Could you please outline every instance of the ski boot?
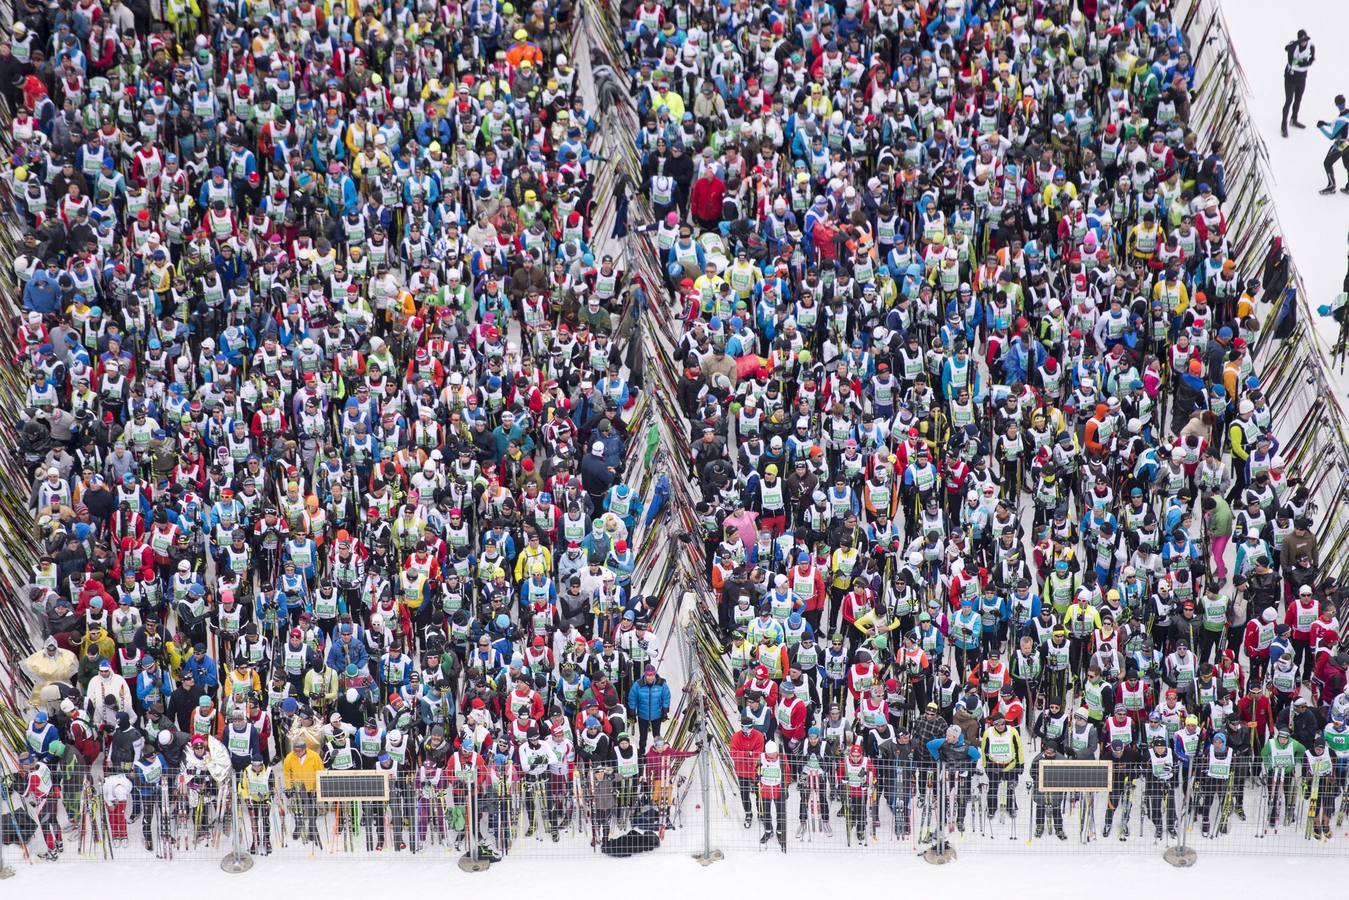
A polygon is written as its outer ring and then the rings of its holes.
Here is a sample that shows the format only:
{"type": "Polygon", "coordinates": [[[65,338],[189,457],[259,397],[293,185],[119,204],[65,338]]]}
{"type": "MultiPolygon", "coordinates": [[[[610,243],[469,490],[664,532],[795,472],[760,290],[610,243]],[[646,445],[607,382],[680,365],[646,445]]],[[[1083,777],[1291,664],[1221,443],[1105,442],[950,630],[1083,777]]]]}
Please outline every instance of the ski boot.
{"type": "Polygon", "coordinates": [[[777,837],[780,848],[783,853],[787,853],[787,838],[785,830],[778,832],[777,837]]]}
{"type": "Polygon", "coordinates": [[[556,843],[560,841],[560,836],[558,830],[554,829],[550,832],[552,842],[556,843]]]}
{"type": "Polygon", "coordinates": [[[752,825],[753,817],[752,813],[746,813],[744,820],[744,828],[749,829],[752,825]]]}
{"type": "Polygon", "coordinates": [[[1206,819],[1201,822],[1201,835],[1204,837],[1211,837],[1209,821],[1206,819]]]}
{"type": "Polygon", "coordinates": [[[1336,187],[1334,181],[1330,180],[1324,188],[1318,192],[1322,195],[1333,195],[1336,191],[1336,187]]]}
{"type": "Polygon", "coordinates": [[[1289,123],[1294,127],[1300,129],[1304,129],[1307,127],[1295,118],[1289,123]]]}
{"type": "Polygon", "coordinates": [[[1034,837],[1038,839],[1042,837],[1044,833],[1045,827],[1042,822],[1035,825],[1034,833],[1034,837]]]}
{"type": "Polygon", "coordinates": [[[1281,125],[1281,136],[1287,139],[1288,135],[1288,127],[1286,123],[1281,125]]]}
{"type": "Polygon", "coordinates": [[[1058,839],[1062,841],[1067,841],[1067,835],[1061,827],[1056,827],[1055,834],[1058,839]]]}
{"type": "Polygon", "coordinates": [[[823,832],[826,836],[833,836],[832,828],[830,823],[828,819],[821,821],[821,828],[823,832]]]}
{"type": "Polygon", "coordinates": [[[1244,822],[1246,819],[1246,815],[1244,809],[1240,806],[1236,806],[1233,811],[1234,811],[1238,819],[1239,820],[1244,822]]]}
{"type": "Polygon", "coordinates": [[[1113,826],[1112,817],[1108,816],[1105,821],[1102,833],[1102,838],[1107,838],[1110,836],[1113,826]]]}
{"type": "Polygon", "coordinates": [[[272,851],[272,846],[269,838],[264,841],[262,855],[267,856],[271,855],[272,851]]]}
{"type": "Polygon", "coordinates": [[[773,837],[773,832],[770,830],[764,830],[759,841],[761,845],[767,845],[773,837]]]}

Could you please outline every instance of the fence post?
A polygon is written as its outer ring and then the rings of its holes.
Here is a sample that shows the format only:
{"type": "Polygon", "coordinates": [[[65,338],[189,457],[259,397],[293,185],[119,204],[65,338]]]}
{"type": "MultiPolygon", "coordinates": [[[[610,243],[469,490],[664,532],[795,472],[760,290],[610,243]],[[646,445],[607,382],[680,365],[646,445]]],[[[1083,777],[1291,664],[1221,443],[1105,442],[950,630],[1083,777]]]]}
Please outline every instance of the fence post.
{"type": "Polygon", "coordinates": [[[244,850],[241,819],[242,810],[233,776],[228,779],[228,798],[231,808],[231,851],[222,859],[220,866],[223,871],[233,874],[238,874],[248,871],[253,867],[254,861],[249,853],[244,850]]]}
{"type": "Polygon", "coordinates": [[[490,867],[490,861],[481,857],[478,827],[478,795],[477,772],[475,767],[472,782],[466,792],[465,809],[465,833],[469,846],[467,852],[460,858],[458,865],[461,870],[472,873],[485,871],[490,867]]]}
{"type": "MultiPolygon", "coordinates": [[[[693,623],[687,620],[687,614],[683,629],[686,654],[686,675],[689,685],[696,693],[696,712],[698,726],[695,749],[697,753],[701,800],[703,832],[702,850],[693,857],[705,867],[724,858],[721,850],[712,848],[711,827],[712,821],[711,770],[710,759],[711,745],[708,724],[706,692],[700,682],[701,668],[695,640],[693,623]]],[[[687,591],[685,595],[686,603],[693,593],[687,591]]]]}
{"type": "Polygon", "coordinates": [[[1193,806],[1192,799],[1195,776],[1198,766],[1197,762],[1191,761],[1188,784],[1182,783],[1182,795],[1185,806],[1178,823],[1178,842],[1175,846],[1169,847],[1163,852],[1163,859],[1171,865],[1177,867],[1189,867],[1194,865],[1197,859],[1197,851],[1188,845],[1187,832],[1193,806]]]}
{"type": "Polygon", "coordinates": [[[950,845],[945,836],[945,812],[946,792],[944,767],[939,759],[936,768],[936,809],[933,818],[937,837],[934,843],[922,855],[923,859],[932,865],[944,865],[954,861],[957,855],[955,849],[950,845]]]}

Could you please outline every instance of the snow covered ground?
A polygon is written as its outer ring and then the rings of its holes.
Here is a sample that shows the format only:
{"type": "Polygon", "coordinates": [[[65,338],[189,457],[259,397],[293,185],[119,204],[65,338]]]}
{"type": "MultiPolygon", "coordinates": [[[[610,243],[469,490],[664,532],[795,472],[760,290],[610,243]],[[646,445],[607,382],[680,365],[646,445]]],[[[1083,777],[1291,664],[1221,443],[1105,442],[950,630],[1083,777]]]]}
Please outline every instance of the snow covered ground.
{"type": "MultiPolygon", "coordinates": [[[[350,897],[391,890],[404,897],[453,894],[466,889],[501,896],[526,896],[543,888],[548,898],[615,889],[647,900],[688,899],[694,890],[707,897],[817,896],[822,887],[835,896],[874,894],[881,884],[901,887],[909,896],[986,897],[992,894],[1015,898],[1032,895],[1041,900],[1078,900],[1108,882],[1134,896],[1272,896],[1340,883],[1349,875],[1349,860],[1255,857],[1201,856],[1194,868],[1177,871],[1155,856],[1112,858],[1104,868],[1094,856],[1023,859],[1005,855],[962,858],[947,867],[934,867],[915,857],[853,854],[848,857],[741,853],[704,869],[690,858],[666,855],[623,861],[589,857],[527,866],[503,864],[479,874],[464,874],[454,865],[330,862],[317,867],[304,861],[262,863],[244,875],[226,875],[211,863],[175,862],[169,876],[176,885],[190,884],[193,900],[231,900],[256,891],[271,897],[350,897]]],[[[59,886],[65,896],[96,896],[108,900],[147,895],[146,866],[121,863],[61,866],[59,886]]],[[[27,896],[40,885],[51,886],[53,870],[21,866],[15,879],[0,883],[0,895],[27,896]]]]}
{"type": "MultiPolygon", "coordinates": [[[[1335,118],[1334,98],[1337,93],[1349,94],[1349,55],[1342,52],[1342,34],[1346,19],[1345,0],[1301,0],[1279,8],[1268,0],[1221,0],[1236,60],[1244,73],[1251,92],[1246,101],[1266,143],[1274,182],[1271,189],[1287,245],[1305,284],[1307,305],[1312,309],[1329,302],[1341,289],[1346,267],[1346,239],[1349,234],[1349,196],[1340,193],[1330,196],[1317,195],[1326,182],[1321,163],[1329,144],[1315,127],[1315,121],[1335,118]],[[1302,28],[1307,30],[1317,48],[1317,59],[1309,74],[1300,117],[1307,129],[1290,128],[1288,139],[1279,136],[1283,94],[1284,45],[1302,28]]],[[[1337,337],[1338,327],[1327,319],[1317,319],[1317,331],[1327,351],[1337,337]]],[[[1344,186],[1345,172],[1337,169],[1337,185],[1344,186]]]]}

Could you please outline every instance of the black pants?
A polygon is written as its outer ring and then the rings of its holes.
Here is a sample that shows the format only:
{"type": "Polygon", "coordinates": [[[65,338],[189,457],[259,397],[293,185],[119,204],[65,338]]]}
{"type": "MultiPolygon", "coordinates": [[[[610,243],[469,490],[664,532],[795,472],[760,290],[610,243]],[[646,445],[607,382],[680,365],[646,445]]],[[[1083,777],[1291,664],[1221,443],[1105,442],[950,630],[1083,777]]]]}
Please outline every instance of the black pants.
{"type": "Polygon", "coordinates": [[[1172,782],[1149,780],[1145,792],[1145,806],[1148,817],[1153,824],[1159,836],[1164,828],[1174,834],[1176,823],[1176,804],[1172,782]]]}
{"type": "Polygon", "coordinates": [[[811,808],[811,800],[815,800],[815,810],[820,820],[827,823],[830,819],[829,800],[827,786],[822,775],[812,780],[807,778],[797,782],[799,799],[799,819],[801,823],[807,823],[811,808]]]}
{"type": "Polygon", "coordinates": [[[1043,834],[1047,816],[1055,832],[1063,833],[1062,795],[1040,794],[1035,804],[1034,819],[1036,835],[1043,834]]]}
{"type": "Polygon", "coordinates": [[[1338,142],[1333,142],[1323,161],[1323,168],[1327,175],[1329,185],[1334,186],[1334,166],[1337,161],[1343,165],[1346,171],[1346,176],[1349,177],[1349,146],[1342,145],[1338,142]]]}
{"type": "Polygon", "coordinates": [[[987,805],[987,813],[990,818],[996,815],[999,804],[999,786],[1005,783],[1007,786],[1006,807],[1010,814],[1015,816],[1016,808],[1016,788],[1019,780],[1019,776],[1016,770],[1005,770],[1001,765],[989,763],[985,770],[988,778],[987,805]]]}
{"type": "Polygon", "coordinates": [[[785,839],[786,831],[786,811],[787,801],[785,788],[780,788],[774,798],[764,797],[761,791],[758,801],[759,815],[761,824],[765,833],[770,833],[774,831],[773,825],[776,820],[776,833],[780,839],[785,839]]]}
{"type": "Polygon", "coordinates": [[[1205,777],[1196,779],[1195,795],[1192,804],[1192,815],[1197,815],[1201,820],[1204,831],[1208,830],[1211,819],[1217,819],[1221,825],[1222,813],[1228,797],[1229,781],[1205,777]]]}
{"type": "Polygon", "coordinates": [[[755,779],[742,776],[737,777],[739,790],[739,794],[742,807],[746,816],[750,816],[754,811],[754,802],[753,798],[755,793],[756,783],[755,779]]]}
{"type": "Polygon", "coordinates": [[[660,737],[664,721],[663,717],[653,720],[638,718],[639,740],[639,757],[645,759],[648,738],[656,738],[660,737]]]}
{"type": "Polygon", "coordinates": [[[1298,120],[1301,102],[1305,91],[1306,79],[1306,73],[1284,72],[1284,88],[1285,98],[1282,113],[1282,127],[1286,129],[1289,119],[1289,113],[1291,108],[1293,122],[1298,120]]]}

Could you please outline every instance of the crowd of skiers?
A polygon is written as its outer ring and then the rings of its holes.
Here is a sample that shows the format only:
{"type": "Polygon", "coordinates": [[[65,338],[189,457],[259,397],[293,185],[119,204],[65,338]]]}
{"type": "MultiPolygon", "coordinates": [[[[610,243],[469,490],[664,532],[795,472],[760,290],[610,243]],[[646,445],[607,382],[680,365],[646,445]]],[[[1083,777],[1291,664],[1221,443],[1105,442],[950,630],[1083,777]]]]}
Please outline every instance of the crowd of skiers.
{"type": "Polygon", "coordinates": [[[11,110],[12,147],[1,168],[22,240],[13,263],[23,315],[13,326],[24,399],[19,438],[42,555],[18,601],[45,641],[22,665],[33,689],[14,739],[23,755],[6,800],[6,830],[37,825],[53,859],[75,831],[123,842],[139,818],[143,842],[156,850],[229,827],[234,796],[248,814],[252,848],[271,850],[271,823],[294,823],[293,840],[324,843],[361,830],[370,849],[424,845],[429,835],[488,829],[497,853],[520,831],[558,834],[584,813],[596,841],[646,803],[669,809],[680,756],[661,735],[672,702],[650,618],[659,600],[632,590],[643,501],[624,478],[637,385],[630,385],[619,326],[633,291],[617,261],[593,248],[596,124],[567,49],[575,12],[571,2],[314,3],[67,0],[21,4],[0,49],[0,89],[11,110]],[[389,800],[369,805],[317,804],[317,779],[333,771],[390,772],[389,800]]]}
{"type": "Polygon", "coordinates": [[[648,233],[685,326],[676,352],[707,570],[737,697],[729,743],[745,817],[785,847],[790,816],[802,834],[841,815],[863,840],[883,799],[900,834],[929,817],[939,764],[961,829],[971,797],[986,797],[988,817],[1014,809],[1019,784],[1035,793],[1034,830],[1062,833],[1062,795],[1040,791],[1038,758],[1113,762],[1115,779],[1095,830],[1128,829],[1115,810],[1141,808],[1159,838],[1186,808],[1215,833],[1247,812],[1246,788],[1264,784],[1269,826],[1306,814],[1308,837],[1326,838],[1349,761],[1348,697],[1338,609],[1348,593],[1322,570],[1311,490],[1287,464],[1254,346],[1280,339],[1261,317],[1287,280],[1280,242],[1267,253],[1228,229],[1224,146],[1190,123],[1198,83],[1182,3],[926,1],[708,6],[642,0],[627,29],[645,197],[657,216],[648,233]]]}

